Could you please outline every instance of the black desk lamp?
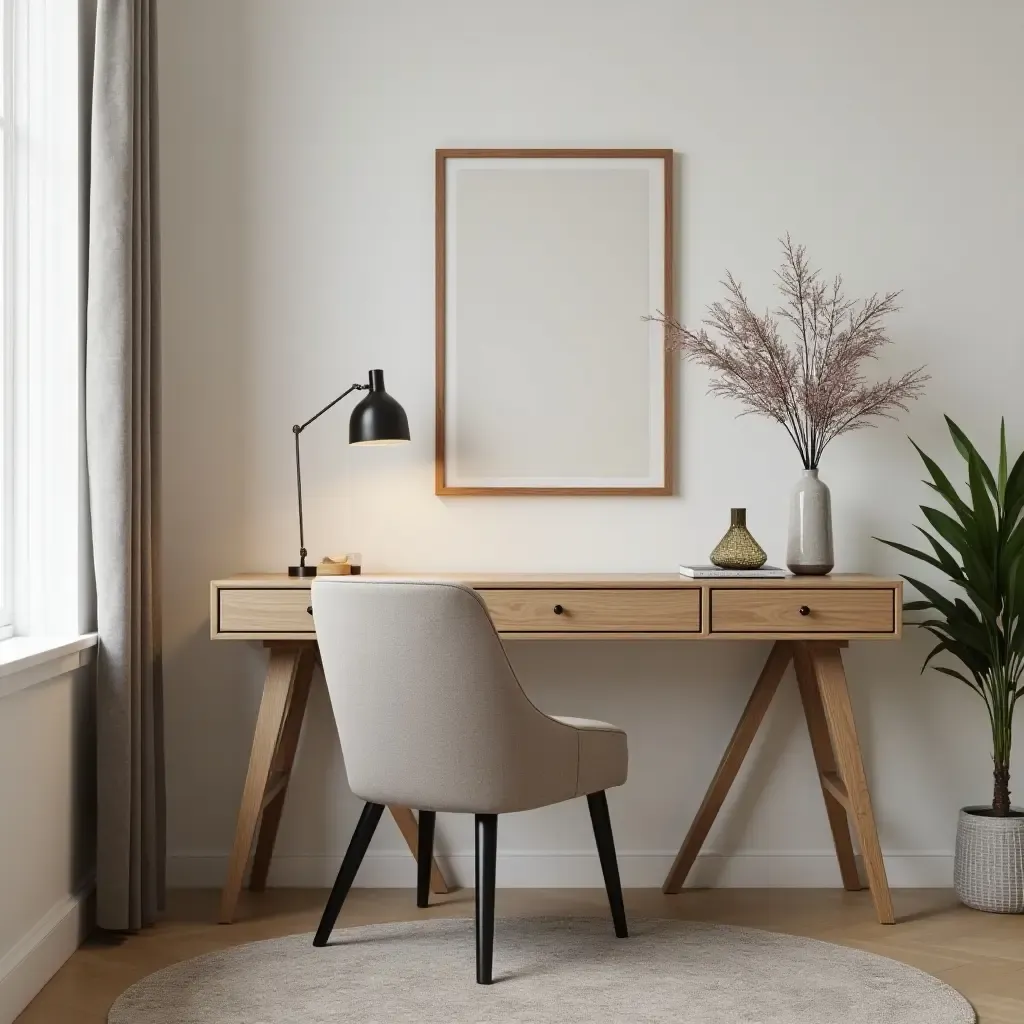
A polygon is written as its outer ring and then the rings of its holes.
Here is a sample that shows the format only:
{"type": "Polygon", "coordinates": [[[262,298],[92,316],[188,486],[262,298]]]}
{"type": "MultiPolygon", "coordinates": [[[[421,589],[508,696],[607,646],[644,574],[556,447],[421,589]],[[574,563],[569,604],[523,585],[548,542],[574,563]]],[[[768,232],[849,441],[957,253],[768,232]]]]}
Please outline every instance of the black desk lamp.
{"type": "Polygon", "coordinates": [[[370,370],[368,384],[354,384],[305,422],[292,426],[295,442],[295,453],[300,545],[300,564],[287,568],[290,577],[314,577],[317,573],[316,566],[307,566],[304,536],[299,435],[311,424],[353,391],[366,391],[370,392],[355,406],[350,418],[349,441],[350,445],[380,445],[408,441],[410,437],[407,416],[401,405],[386,392],[382,369],[370,370]]]}

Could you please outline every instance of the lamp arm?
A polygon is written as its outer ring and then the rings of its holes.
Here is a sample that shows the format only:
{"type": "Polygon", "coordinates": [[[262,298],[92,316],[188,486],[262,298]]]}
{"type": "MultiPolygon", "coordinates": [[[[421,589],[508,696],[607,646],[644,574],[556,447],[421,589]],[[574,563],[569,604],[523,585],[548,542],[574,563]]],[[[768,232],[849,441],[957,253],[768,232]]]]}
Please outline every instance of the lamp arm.
{"type": "Polygon", "coordinates": [[[304,543],[304,529],[300,453],[300,443],[299,438],[302,431],[328,411],[349,394],[358,390],[369,390],[369,385],[355,383],[302,424],[295,424],[292,428],[294,435],[299,528],[300,540],[300,567],[305,567],[307,552],[304,543]]]}
{"type": "Polygon", "coordinates": [[[302,424],[293,426],[293,431],[298,434],[328,411],[350,393],[357,390],[369,390],[369,384],[363,384],[355,383],[302,424]]]}

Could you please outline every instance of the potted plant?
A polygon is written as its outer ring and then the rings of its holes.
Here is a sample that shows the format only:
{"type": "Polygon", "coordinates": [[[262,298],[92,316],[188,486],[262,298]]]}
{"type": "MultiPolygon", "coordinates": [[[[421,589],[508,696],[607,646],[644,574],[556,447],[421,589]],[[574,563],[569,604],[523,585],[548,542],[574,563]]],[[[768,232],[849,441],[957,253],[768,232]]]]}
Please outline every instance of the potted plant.
{"type": "Polygon", "coordinates": [[[905,610],[931,613],[918,624],[939,641],[925,659],[922,671],[939,655],[952,655],[961,666],[932,665],[938,672],[962,682],[984,701],[991,725],[994,786],[991,806],[964,807],[959,816],[953,880],[961,902],[976,909],[1006,913],[1024,913],[1024,812],[1010,805],[1009,773],[1013,718],[1016,704],[1024,692],[1024,522],[1024,453],[1008,468],[1004,422],[1001,426],[998,465],[994,473],[962,430],[946,416],[953,443],[967,464],[968,494],[963,498],[935,461],[914,444],[932,479],[926,482],[943,500],[951,512],[920,506],[932,530],[917,527],[928,542],[931,553],[891,541],[885,543],[934,567],[962,592],[953,597],[909,576],[904,577],[924,598],[906,603],[905,610]]]}
{"type": "Polygon", "coordinates": [[[750,304],[740,283],[728,271],[724,283],[728,296],[710,307],[704,324],[719,336],[713,339],[704,328],[693,330],[663,315],[648,318],[664,324],[669,348],[716,373],[709,391],[738,401],[750,412],[780,422],[799,452],[804,473],[791,494],[787,565],[795,574],[820,575],[830,572],[834,563],[829,489],[817,474],[822,455],[832,440],[851,431],[874,425],[875,418],[893,418],[921,393],[928,378],[921,367],[881,381],[869,382],[863,370],[889,342],[884,320],[897,309],[898,292],[871,296],[859,303],[845,297],[841,276],[828,281],[810,264],[804,247],[794,244],[788,234],[782,242],[783,262],[776,274],[783,303],[775,310],[759,315],[750,304]],[[795,344],[783,339],[784,326],[795,336],[795,344]]]}

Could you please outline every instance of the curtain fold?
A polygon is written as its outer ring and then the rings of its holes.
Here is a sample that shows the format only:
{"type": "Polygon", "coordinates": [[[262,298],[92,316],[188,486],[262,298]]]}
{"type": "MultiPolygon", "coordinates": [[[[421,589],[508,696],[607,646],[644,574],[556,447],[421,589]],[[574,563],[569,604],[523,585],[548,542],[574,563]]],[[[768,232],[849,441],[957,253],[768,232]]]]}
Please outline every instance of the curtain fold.
{"type": "Polygon", "coordinates": [[[157,105],[155,0],[100,0],[97,7],[91,129],[86,339],[86,439],[99,642],[97,672],[97,925],[109,930],[135,930],[152,923],[165,898],[165,806],[160,616],[159,441],[160,416],[159,247],[157,180],[157,105]]]}

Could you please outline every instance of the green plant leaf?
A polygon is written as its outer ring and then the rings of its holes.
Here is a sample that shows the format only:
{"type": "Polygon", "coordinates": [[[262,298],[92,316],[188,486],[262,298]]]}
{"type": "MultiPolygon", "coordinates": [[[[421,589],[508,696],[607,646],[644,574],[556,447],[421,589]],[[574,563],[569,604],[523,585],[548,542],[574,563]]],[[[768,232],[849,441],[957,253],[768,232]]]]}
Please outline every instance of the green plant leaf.
{"type": "Polygon", "coordinates": [[[1001,560],[1007,571],[1019,560],[1024,550],[1024,520],[1015,527],[1006,540],[1001,555],[1001,560]]]}
{"type": "Polygon", "coordinates": [[[1007,455],[1005,421],[1005,417],[1002,417],[1000,425],[1000,449],[997,480],[998,500],[1000,509],[1005,508],[1005,502],[1007,479],[1008,474],[1007,469],[1007,455]]]}
{"type": "Polygon", "coordinates": [[[992,651],[990,636],[976,618],[969,614],[968,606],[962,603],[954,607],[954,611],[941,619],[930,619],[916,624],[931,631],[938,639],[946,639],[958,645],[955,649],[957,656],[973,670],[983,661],[986,666],[991,661],[992,651]]]}
{"type": "Polygon", "coordinates": [[[962,519],[971,516],[970,508],[959,495],[955,487],[935,461],[928,456],[911,438],[911,443],[921,458],[932,477],[933,482],[927,484],[939,493],[962,519]]]}
{"type": "Polygon", "coordinates": [[[984,560],[984,544],[976,525],[971,522],[970,533],[962,524],[946,513],[928,506],[920,506],[923,513],[937,533],[959,554],[967,572],[985,577],[989,575],[984,560]]]}
{"type": "Polygon", "coordinates": [[[990,537],[987,546],[977,537],[978,531],[977,527],[973,527],[974,534],[968,534],[962,525],[944,512],[925,506],[921,506],[922,512],[944,540],[952,546],[960,556],[964,567],[964,577],[954,580],[963,586],[968,585],[976,592],[986,596],[986,603],[992,604],[995,581],[993,573],[989,566],[994,557],[992,553],[995,542],[994,537],[990,537]]]}
{"type": "Polygon", "coordinates": [[[873,539],[903,553],[911,556],[927,563],[935,567],[941,571],[946,571],[944,565],[936,558],[920,550],[901,543],[887,540],[882,538],[874,537],[873,539]]]}
{"type": "Polygon", "coordinates": [[[1017,526],[1024,508],[1024,493],[1018,498],[1011,500],[1008,488],[1007,497],[1007,503],[1004,510],[1003,521],[1003,531],[1006,536],[1017,526]]]}
{"type": "Polygon", "coordinates": [[[963,682],[975,692],[981,694],[981,690],[978,685],[970,680],[957,670],[952,669],[942,666],[933,666],[934,670],[943,674],[959,680],[963,682]]]}
{"type": "Polygon", "coordinates": [[[934,657],[943,652],[948,652],[951,648],[947,640],[941,640],[929,653],[926,657],[921,667],[922,675],[934,657]]]}
{"type": "Polygon", "coordinates": [[[972,550],[972,540],[961,523],[943,511],[927,506],[920,506],[922,512],[939,535],[961,555],[966,551],[972,550]]]}
{"type": "Polygon", "coordinates": [[[1024,559],[1020,554],[1009,564],[1006,575],[1006,592],[1005,611],[1003,623],[1007,638],[1008,650],[1019,658],[1024,669],[1024,559]]]}
{"type": "MultiPolygon", "coordinates": [[[[987,654],[982,654],[969,645],[964,644],[952,637],[941,629],[935,624],[927,624],[922,627],[939,641],[947,644],[948,651],[955,656],[976,676],[983,675],[988,669],[990,662],[987,654]]],[[[945,625],[939,620],[939,625],[945,625]]]]}
{"type": "MultiPolygon", "coordinates": [[[[1024,503],[1024,452],[1022,452],[1010,470],[1007,479],[1005,503],[1004,507],[1008,510],[1016,507],[1018,516],[1020,514],[1022,503],[1024,503]]],[[[1017,517],[1014,516],[1014,523],[1017,517]]]]}
{"type": "Polygon", "coordinates": [[[973,624],[960,618],[951,616],[944,618],[924,620],[915,624],[952,643],[963,644],[980,654],[988,651],[987,639],[983,631],[979,632],[973,624]]]}
{"type": "Polygon", "coordinates": [[[987,486],[995,498],[998,494],[998,489],[994,477],[975,447],[968,437],[951,418],[947,415],[945,419],[955,445],[963,458],[969,462],[971,452],[975,455],[983,468],[982,472],[987,486]]]}
{"type": "Polygon", "coordinates": [[[904,602],[903,609],[905,611],[916,611],[932,609],[934,607],[930,601],[924,600],[917,600],[913,601],[904,602]]]}
{"type": "Polygon", "coordinates": [[[937,611],[947,616],[956,616],[957,612],[954,602],[943,595],[933,588],[911,577],[904,575],[903,579],[914,587],[927,599],[929,604],[937,611]]]}
{"type": "Polygon", "coordinates": [[[879,538],[873,538],[891,547],[927,563],[946,573],[952,581],[963,588],[977,605],[990,617],[994,619],[997,613],[993,605],[991,596],[979,590],[971,580],[965,576],[961,567],[944,547],[926,531],[917,526],[917,529],[928,539],[936,552],[936,557],[909,546],[879,538]]]}
{"type": "Polygon", "coordinates": [[[915,524],[915,528],[928,540],[943,568],[954,581],[963,582],[963,569],[949,551],[933,536],[921,527],[915,524]]]}
{"type": "Polygon", "coordinates": [[[994,561],[998,543],[997,518],[987,489],[988,485],[986,481],[993,475],[975,451],[971,450],[968,457],[969,480],[975,520],[985,555],[994,561]]]}

